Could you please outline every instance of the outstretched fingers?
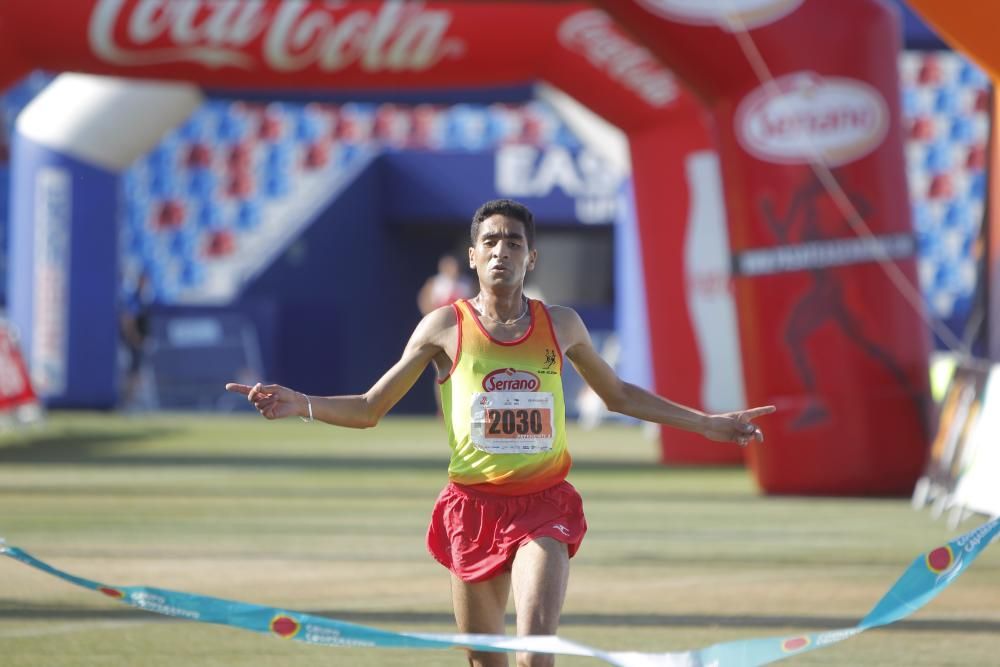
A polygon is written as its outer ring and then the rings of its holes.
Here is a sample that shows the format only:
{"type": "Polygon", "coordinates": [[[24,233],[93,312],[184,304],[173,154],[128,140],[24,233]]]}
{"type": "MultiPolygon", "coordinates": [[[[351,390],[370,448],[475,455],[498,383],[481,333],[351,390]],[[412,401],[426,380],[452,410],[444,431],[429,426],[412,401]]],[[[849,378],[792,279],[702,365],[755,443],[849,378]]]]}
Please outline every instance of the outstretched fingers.
{"type": "Polygon", "coordinates": [[[244,395],[257,411],[266,418],[273,419],[278,417],[278,405],[281,401],[280,391],[283,387],[274,384],[264,385],[258,382],[252,386],[239,383],[227,383],[225,387],[227,391],[244,395]]]}
{"type": "Polygon", "coordinates": [[[776,411],[776,407],[773,405],[768,405],[749,409],[741,412],[739,417],[740,421],[746,422],[764,415],[770,414],[776,411]]]}

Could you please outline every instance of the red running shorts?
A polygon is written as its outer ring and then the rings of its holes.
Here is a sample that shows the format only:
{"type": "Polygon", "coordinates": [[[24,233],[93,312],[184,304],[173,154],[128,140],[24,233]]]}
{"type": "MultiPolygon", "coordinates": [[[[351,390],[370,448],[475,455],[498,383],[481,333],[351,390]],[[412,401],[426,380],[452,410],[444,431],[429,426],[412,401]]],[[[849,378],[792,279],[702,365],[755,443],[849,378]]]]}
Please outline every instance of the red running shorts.
{"type": "Polygon", "coordinates": [[[447,485],[436,500],[427,534],[427,547],[434,558],[465,582],[474,583],[489,579],[504,571],[509,571],[517,549],[530,540],[542,537],[550,537],[567,544],[569,557],[573,557],[579,548],[587,529],[580,495],[572,485],[564,481],[550,488],[531,494],[516,496],[497,495],[452,483],[447,485]]]}

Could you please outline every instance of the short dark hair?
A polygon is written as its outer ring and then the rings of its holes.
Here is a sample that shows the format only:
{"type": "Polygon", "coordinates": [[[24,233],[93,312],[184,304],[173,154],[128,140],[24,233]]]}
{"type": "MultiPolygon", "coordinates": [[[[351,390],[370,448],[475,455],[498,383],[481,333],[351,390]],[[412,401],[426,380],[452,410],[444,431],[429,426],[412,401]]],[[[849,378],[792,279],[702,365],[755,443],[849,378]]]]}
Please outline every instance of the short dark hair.
{"type": "Polygon", "coordinates": [[[522,222],[524,226],[527,245],[529,249],[534,248],[535,228],[533,214],[524,204],[510,199],[494,199],[486,202],[478,208],[473,217],[470,231],[472,246],[476,244],[481,222],[494,215],[501,215],[522,222]]]}

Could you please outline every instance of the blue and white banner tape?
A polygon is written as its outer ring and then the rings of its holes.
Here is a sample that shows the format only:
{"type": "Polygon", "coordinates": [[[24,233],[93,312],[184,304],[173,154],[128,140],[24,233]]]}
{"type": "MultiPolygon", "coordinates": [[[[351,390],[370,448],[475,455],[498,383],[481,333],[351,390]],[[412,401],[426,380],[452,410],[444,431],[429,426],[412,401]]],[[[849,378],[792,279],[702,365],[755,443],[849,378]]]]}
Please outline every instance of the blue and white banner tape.
{"type": "Polygon", "coordinates": [[[351,647],[423,649],[466,649],[495,652],[529,652],[593,657],[619,667],[749,667],[763,665],[837,643],[867,630],[901,620],[925,605],[967,569],[983,549],[1000,535],[1000,521],[998,517],[944,545],[918,556],[868,614],[854,627],[792,636],[750,639],[723,643],[696,650],[666,653],[610,652],[553,636],[514,637],[495,635],[399,633],[283,609],[200,595],[142,586],[112,586],[69,574],[50,565],[13,546],[0,546],[0,553],[49,574],[146,611],[202,622],[220,624],[316,645],[351,647]]]}

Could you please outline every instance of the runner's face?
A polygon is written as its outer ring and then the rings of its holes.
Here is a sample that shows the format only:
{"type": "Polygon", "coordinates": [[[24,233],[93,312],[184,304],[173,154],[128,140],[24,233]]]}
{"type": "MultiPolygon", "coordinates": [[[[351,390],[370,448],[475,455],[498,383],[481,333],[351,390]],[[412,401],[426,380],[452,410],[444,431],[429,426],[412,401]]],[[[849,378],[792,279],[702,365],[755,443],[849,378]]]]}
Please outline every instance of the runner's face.
{"type": "Polygon", "coordinates": [[[469,257],[470,267],[476,269],[481,285],[485,286],[506,287],[522,286],[526,272],[534,268],[537,252],[528,248],[524,225],[521,221],[497,214],[481,221],[475,246],[469,249],[469,257]]]}

